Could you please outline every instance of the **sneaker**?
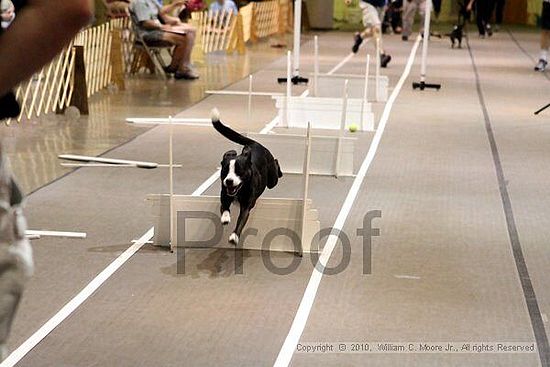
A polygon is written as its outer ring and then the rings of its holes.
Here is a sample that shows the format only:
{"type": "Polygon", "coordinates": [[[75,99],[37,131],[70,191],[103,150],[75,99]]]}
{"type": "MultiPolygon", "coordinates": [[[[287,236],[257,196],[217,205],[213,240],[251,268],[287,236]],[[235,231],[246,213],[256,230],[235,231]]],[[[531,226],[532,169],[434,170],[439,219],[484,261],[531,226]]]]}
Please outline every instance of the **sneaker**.
{"type": "Polygon", "coordinates": [[[382,69],[383,68],[386,68],[389,63],[391,60],[391,56],[387,54],[381,54],[380,56],[381,60],[380,60],[382,69]]]}
{"type": "Polygon", "coordinates": [[[189,68],[182,72],[178,71],[174,74],[174,78],[177,80],[183,79],[188,80],[195,80],[199,78],[199,74],[194,71],[193,69],[189,68]]]}
{"type": "Polygon", "coordinates": [[[535,67],[534,68],[535,71],[545,71],[546,67],[548,63],[546,60],[540,59],[539,60],[535,67]]]}
{"type": "Polygon", "coordinates": [[[362,44],[363,40],[359,32],[354,35],[354,44],[352,48],[352,52],[355,53],[357,53],[361,44],[362,44]]]}
{"type": "Polygon", "coordinates": [[[497,23],[494,27],[494,32],[497,33],[500,31],[500,27],[497,23]]]}
{"type": "Polygon", "coordinates": [[[481,39],[485,39],[486,37],[486,35],[484,34],[479,34],[479,38],[481,39]]]}
{"type": "Polygon", "coordinates": [[[403,34],[401,38],[402,40],[403,41],[408,41],[408,36],[404,35],[403,34]]]}
{"type": "Polygon", "coordinates": [[[491,27],[488,23],[486,26],[486,30],[488,37],[491,37],[493,34],[493,32],[491,27]]]}

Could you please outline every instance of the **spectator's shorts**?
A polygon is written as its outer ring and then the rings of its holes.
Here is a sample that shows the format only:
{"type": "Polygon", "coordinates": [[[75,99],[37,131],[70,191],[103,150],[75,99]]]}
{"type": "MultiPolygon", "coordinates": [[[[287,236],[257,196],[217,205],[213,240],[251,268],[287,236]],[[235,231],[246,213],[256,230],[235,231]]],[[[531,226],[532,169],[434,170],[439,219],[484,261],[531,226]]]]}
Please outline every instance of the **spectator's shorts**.
{"type": "Polygon", "coordinates": [[[164,32],[160,30],[148,30],[150,31],[145,31],[142,33],[142,37],[144,41],[148,44],[152,44],[162,42],[164,32]]]}
{"type": "Polygon", "coordinates": [[[373,27],[381,25],[381,13],[383,17],[384,8],[379,9],[368,3],[361,1],[359,4],[362,11],[363,15],[362,19],[364,27],[373,27]]]}
{"type": "Polygon", "coordinates": [[[550,30],[550,2],[548,1],[543,1],[543,5],[541,19],[541,25],[542,29],[546,30],[550,30]]]}

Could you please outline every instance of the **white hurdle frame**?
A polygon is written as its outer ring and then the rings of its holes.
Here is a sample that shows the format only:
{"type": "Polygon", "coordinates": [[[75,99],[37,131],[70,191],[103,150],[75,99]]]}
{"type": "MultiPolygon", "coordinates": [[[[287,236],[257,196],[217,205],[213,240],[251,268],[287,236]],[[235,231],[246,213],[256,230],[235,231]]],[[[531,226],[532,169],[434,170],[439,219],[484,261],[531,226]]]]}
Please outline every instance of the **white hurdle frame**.
{"type": "Polygon", "coordinates": [[[174,186],[173,161],[173,127],[172,118],[170,115],[169,120],[169,191],[170,199],[169,207],[170,213],[169,217],[170,223],[170,249],[173,253],[175,246],[173,242],[174,236],[174,225],[173,208],[174,186]]]}
{"type": "Polygon", "coordinates": [[[136,125],[141,124],[149,125],[154,124],[161,125],[165,124],[182,125],[188,126],[207,127],[211,127],[211,120],[204,118],[172,118],[172,120],[165,118],[126,118],[126,122],[136,124],[136,125]]]}
{"type": "Polygon", "coordinates": [[[309,173],[311,158],[311,147],[312,143],[311,128],[311,124],[308,124],[306,135],[306,145],[305,152],[304,169],[303,173],[304,175],[303,196],[303,200],[301,218],[301,232],[299,256],[302,257],[303,255],[303,250],[304,246],[303,241],[305,237],[306,228],[305,227],[307,211],[309,188],[309,173]]]}
{"type": "Polygon", "coordinates": [[[314,65],[313,96],[316,97],[318,96],[318,86],[319,64],[319,48],[318,37],[319,36],[315,35],[314,40],[314,65]]]}
{"type": "MultiPolygon", "coordinates": [[[[303,256],[304,250],[304,240],[308,231],[307,224],[307,217],[310,210],[308,196],[309,196],[310,174],[311,151],[312,141],[311,126],[308,124],[305,140],[305,158],[303,168],[303,194],[301,200],[301,211],[299,216],[301,236],[300,241],[300,248],[292,250],[299,256],[303,256]]],[[[178,196],[174,194],[174,182],[173,169],[169,169],[169,214],[168,218],[170,227],[169,232],[169,243],[170,249],[173,253],[177,246],[177,241],[175,234],[177,230],[177,210],[175,204],[175,200],[178,196]]],[[[173,132],[170,128],[169,141],[169,158],[170,164],[173,164],[173,132]]],[[[312,252],[312,248],[308,246],[308,252],[312,252]]],[[[265,200],[274,200],[268,198],[265,200]]],[[[318,248],[314,250],[319,251],[318,248]]]]}
{"type": "Polygon", "coordinates": [[[286,90],[285,111],[284,118],[283,127],[289,127],[290,119],[290,100],[292,97],[291,73],[292,72],[291,67],[291,51],[287,51],[287,73],[286,90]]]}
{"type": "MultiPolygon", "coordinates": [[[[361,130],[365,129],[364,128],[364,110],[365,106],[368,102],[368,87],[370,63],[370,56],[371,55],[367,54],[366,61],[365,76],[364,87],[363,98],[361,108],[361,130]]],[[[378,80],[375,82],[378,84],[378,80]]],[[[346,83],[346,89],[348,85],[346,83]]],[[[378,85],[375,87],[378,89],[378,85]]]]}
{"type": "Polygon", "coordinates": [[[338,178],[339,176],[342,145],[342,141],[346,124],[347,113],[348,101],[348,88],[349,80],[345,80],[344,86],[344,90],[342,100],[342,104],[341,125],[339,131],[338,139],[337,144],[337,151],[335,159],[335,177],[338,178]]]}
{"type": "Polygon", "coordinates": [[[67,238],[84,239],[88,238],[86,233],[76,232],[54,231],[38,230],[27,230],[25,233],[26,237],[32,239],[39,239],[42,237],[52,237],[67,238]]]}
{"type": "MultiPolygon", "coordinates": [[[[380,58],[381,54],[380,45],[380,38],[376,38],[376,56],[375,54],[376,60],[376,68],[375,72],[376,84],[376,90],[375,88],[376,96],[376,101],[380,103],[379,81],[380,83],[380,69],[381,67],[380,62],[381,62],[380,58]]],[[[427,0],[430,1],[432,0],[427,0]]]]}

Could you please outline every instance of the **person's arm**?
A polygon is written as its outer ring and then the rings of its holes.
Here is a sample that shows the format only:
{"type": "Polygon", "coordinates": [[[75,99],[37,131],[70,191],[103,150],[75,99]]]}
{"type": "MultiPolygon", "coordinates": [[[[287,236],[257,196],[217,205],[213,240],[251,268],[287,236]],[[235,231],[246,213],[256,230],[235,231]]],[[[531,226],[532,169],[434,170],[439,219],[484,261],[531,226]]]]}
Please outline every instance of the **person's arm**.
{"type": "Polygon", "coordinates": [[[469,11],[471,11],[473,7],[473,4],[475,0],[470,0],[468,3],[466,10],[469,11]]]}
{"type": "Polygon", "coordinates": [[[184,10],[186,1],[175,1],[172,3],[164,6],[160,9],[160,13],[159,14],[167,25],[179,25],[182,23],[180,19],[176,17],[175,17],[171,14],[177,9],[184,10]]]}
{"type": "Polygon", "coordinates": [[[28,79],[35,72],[57,55],[62,48],[73,38],[78,31],[88,23],[93,14],[93,6],[90,0],[29,0],[27,5],[18,13],[16,19],[0,38],[0,97],[4,95],[22,81],[28,79]]]}

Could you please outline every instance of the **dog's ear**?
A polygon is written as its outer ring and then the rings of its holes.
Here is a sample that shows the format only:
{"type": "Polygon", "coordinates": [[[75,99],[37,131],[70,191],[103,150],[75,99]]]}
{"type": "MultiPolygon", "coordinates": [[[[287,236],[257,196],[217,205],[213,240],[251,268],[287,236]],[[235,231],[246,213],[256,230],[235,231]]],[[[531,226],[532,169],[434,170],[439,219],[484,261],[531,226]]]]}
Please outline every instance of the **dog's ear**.
{"type": "Polygon", "coordinates": [[[244,150],[243,148],[242,154],[246,159],[249,162],[251,162],[251,155],[252,157],[250,149],[245,148],[244,150]]]}
{"type": "Polygon", "coordinates": [[[236,158],[238,154],[237,151],[233,150],[229,150],[231,151],[227,151],[223,156],[221,163],[223,165],[231,160],[236,158]]]}

